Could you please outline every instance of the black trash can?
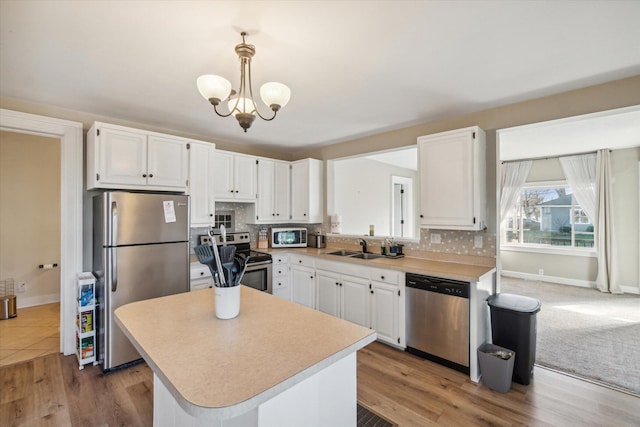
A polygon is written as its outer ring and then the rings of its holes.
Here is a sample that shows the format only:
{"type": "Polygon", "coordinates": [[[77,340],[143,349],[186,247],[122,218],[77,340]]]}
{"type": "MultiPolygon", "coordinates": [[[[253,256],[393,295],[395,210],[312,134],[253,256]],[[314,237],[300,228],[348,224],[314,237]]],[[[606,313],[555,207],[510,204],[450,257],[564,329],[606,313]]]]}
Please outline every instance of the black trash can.
{"type": "Polygon", "coordinates": [[[491,318],[492,340],[493,344],[512,350],[516,353],[512,380],[524,385],[529,385],[535,361],[536,343],[536,313],[540,311],[541,305],[540,301],[533,298],[511,294],[498,293],[491,296],[486,300],[490,306],[491,318]]]}

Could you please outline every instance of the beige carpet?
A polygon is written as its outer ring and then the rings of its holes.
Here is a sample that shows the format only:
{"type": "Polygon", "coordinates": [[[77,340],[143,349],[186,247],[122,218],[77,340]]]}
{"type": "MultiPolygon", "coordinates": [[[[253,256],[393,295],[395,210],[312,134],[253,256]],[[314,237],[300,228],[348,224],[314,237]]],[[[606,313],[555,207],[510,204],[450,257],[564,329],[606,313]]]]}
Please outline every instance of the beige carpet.
{"type": "Polygon", "coordinates": [[[543,305],[537,316],[537,340],[536,363],[545,366],[628,391],[640,396],[640,296],[631,294],[617,295],[602,293],[597,290],[556,284],[503,277],[501,281],[501,292],[528,296],[539,299],[543,305]]]}

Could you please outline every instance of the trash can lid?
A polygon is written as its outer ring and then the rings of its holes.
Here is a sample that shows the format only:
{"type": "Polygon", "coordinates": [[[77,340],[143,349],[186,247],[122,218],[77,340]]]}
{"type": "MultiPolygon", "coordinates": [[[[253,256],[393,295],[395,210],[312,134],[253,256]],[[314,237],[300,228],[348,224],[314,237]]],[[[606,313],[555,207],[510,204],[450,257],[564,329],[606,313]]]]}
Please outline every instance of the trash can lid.
{"type": "Polygon", "coordinates": [[[513,294],[500,293],[488,296],[487,301],[490,307],[526,314],[534,314],[540,311],[541,305],[540,301],[533,298],[513,294]]]}

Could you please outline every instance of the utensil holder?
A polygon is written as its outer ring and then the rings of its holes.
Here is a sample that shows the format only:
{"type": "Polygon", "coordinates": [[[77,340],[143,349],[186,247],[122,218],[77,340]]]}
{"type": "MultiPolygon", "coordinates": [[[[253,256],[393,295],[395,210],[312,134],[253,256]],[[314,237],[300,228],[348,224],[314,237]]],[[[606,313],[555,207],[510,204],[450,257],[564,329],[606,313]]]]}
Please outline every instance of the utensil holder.
{"type": "Polygon", "coordinates": [[[238,316],[240,308],[240,286],[226,287],[214,287],[215,301],[215,313],[217,318],[225,320],[234,318],[238,316]]]}

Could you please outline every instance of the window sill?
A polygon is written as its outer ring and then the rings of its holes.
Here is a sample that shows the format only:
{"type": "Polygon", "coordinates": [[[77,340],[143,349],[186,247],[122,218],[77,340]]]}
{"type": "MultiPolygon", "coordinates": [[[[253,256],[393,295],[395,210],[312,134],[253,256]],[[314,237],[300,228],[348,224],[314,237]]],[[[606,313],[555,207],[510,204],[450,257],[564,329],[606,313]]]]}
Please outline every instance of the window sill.
{"type": "Polygon", "coordinates": [[[500,247],[500,251],[519,252],[540,253],[554,255],[562,255],[582,257],[597,257],[596,249],[592,248],[570,248],[554,247],[530,245],[531,246],[519,245],[510,245],[502,244],[500,247]]]}

